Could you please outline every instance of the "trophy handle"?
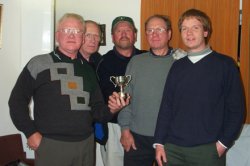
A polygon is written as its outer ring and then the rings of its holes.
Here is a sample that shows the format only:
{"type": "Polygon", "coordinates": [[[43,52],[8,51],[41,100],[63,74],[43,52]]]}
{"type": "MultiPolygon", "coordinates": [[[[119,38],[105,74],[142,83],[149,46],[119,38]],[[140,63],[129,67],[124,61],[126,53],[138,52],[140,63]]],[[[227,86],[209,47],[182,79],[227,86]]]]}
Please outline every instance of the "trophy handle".
{"type": "Polygon", "coordinates": [[[125,86],[126,84],[126,87],[131,80],[131,75],[126,75],[125,78],[126,76],[126,81],[127,79],[125,86]]]}
{"type": "Polygon", "coordinates": [[[117,85],[115,80],[115,76],[110,76],[110,81],[114,84],[115,88],[117,85]]]}

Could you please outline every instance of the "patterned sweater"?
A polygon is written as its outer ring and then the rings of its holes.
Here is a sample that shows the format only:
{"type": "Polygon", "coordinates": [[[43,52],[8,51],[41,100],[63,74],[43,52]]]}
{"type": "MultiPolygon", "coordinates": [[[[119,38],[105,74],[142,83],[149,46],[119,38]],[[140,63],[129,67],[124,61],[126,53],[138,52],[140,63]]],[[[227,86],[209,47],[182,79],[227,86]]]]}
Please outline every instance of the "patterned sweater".
{"type": "Polygon", "coordinates": [[[93,126],[92,124],[94,120],[102,122],[105,122],[112,118],[112,115],[105,104],[94,72],[90,65],[86,62],[79,59],[71,59],[57,50],[49,54],[41,55],[32,58],[24,68],[19,77],[13,89],[9,100],[10,114],[14,124],[21,131],[25,134],[27,138],[35,132],[40,132],[43,136],[57,140],[68,141],[78,141],[88,138],[93,132],[93,126]],[[34,107],[34,120],[31,120],[29,113],[29,107],[31,99],[33,97],[34,107]]]}

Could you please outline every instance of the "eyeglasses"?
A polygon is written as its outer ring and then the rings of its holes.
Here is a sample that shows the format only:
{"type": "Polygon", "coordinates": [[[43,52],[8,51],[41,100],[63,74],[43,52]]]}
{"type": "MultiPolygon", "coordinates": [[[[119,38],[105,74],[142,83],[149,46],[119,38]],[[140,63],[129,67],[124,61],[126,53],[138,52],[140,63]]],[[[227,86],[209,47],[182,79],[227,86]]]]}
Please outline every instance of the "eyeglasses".
{"type": "Polygon", "coordinates": [[[71,35],[71,34],[75,35],[79,35],[79,36],[83,34],[83,31],[80,30],[75,28],[64,28],[60,30],[59,31],[66,35],[71,35]]]}
{"type": "Polygon", "coordinates": [[[100,35],[87,33],[86,35],[85,33],[85,39],[89,40],[94,39],[96,41],[100,41],[100,35]]]}
{"type": "Polygon", "coordinates": [[[146,34],[148,35],[152,35],[154,33],[158,34],[162,34],[164,32],[168,30],[165,28],[160,27],[158,28],[152,28],[146,29],[146,34]]]}

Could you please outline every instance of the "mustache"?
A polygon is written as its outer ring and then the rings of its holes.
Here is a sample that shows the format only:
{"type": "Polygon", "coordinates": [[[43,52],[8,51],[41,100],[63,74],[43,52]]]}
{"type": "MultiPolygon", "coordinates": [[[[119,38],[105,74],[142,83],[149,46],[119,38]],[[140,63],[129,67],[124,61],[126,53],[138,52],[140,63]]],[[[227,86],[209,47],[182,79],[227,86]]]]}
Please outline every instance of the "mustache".
{"type": "Polygon", "coordinates": [[[129,38],[127,37],[121,37],[120,40],[125,40],[123,39],[129,40],[129,38]]]}

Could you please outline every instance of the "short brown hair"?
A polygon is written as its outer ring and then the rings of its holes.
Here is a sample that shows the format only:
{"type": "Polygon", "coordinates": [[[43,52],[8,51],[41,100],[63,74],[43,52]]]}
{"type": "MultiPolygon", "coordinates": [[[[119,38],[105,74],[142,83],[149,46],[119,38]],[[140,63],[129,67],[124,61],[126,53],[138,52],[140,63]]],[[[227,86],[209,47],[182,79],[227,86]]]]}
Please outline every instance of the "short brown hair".
{"type": "Polygon", "coordinates": [[[206,38],[205,39],[206,44],[207,44],[211,36],[212,32],[212,26],[211,21],[208,15],[202,11],[197,9],[190,9],[186,11],[180,16],[178,23],[178,26],[180,33],[181,31],[183,21],[187,18],[193,17],[195,18],[202,23],[204,31],[208,32],[208,34],[206,38]]]}

